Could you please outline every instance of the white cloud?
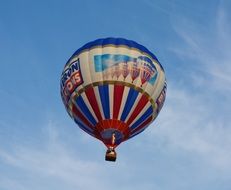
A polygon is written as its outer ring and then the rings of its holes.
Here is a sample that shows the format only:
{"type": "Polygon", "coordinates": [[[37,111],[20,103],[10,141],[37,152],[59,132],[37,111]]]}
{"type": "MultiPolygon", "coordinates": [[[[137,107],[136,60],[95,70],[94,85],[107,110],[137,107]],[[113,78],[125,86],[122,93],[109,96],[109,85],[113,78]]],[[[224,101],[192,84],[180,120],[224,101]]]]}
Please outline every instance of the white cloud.
{"type": "Polygon", "coordinates": [[[193,157],[197,156],[210,167],[223,172],[231,172],[231,154],[230,150],[231,144],[231,134],[229,113],[231,113],[229,106],[231,104],[231,100],[229,96],[230,92],[231,78],[231,56],[230,52],[231,46],[230,25],[228,21],[225,8],[220,6],[214,20],[215,25],[211,28],[214,32],[204,33],[199,30],[197,24],[185,18],[177,19],[177,25],[174,23],[176,33],[182,38],[184,44],[177,45],[170,50],[183,59],[187,65],[189,60],[195,64],[191,67],[187,66],[191,71],[185,75],[182,74],[183,80],[187,81],[183,85],[176,81],[170,81],[168,87],[166,103],[158,119],[156,125],[160,125],[160,127],[152,129],[150,137],[161,141],[162,145],[174,150],[186,152],[193,157]],[[212,38],[214,34],[216,38],[212,38]]]}
{"type": "Polygon", "coordinates": [[[214,15],[214,19],[209,20],[208,26],[201,25],[185,18],[177,18],[174,24],[174,28],[176,32],[181,38],[184,41],[177,47],[172,47],[171,50],[179,56],[184,58],[185,64],[188,64],[188,60],[194,61],[192,65],[198,69],[192,74],[194,79],[196,79],[197,73],[199,71],[203,73],[203,75],[209,77],[210,81],[205,79],[203,85],[215,90],[230,91],[231,79],[231,56],[230,52],[231,46],[231,39],[230,35],[231,31],[228,12],[222,3],[214,15]]]}
{"type": "MultiPolygon", "coordinates": [[[[109,188],[113,190],[118,188],[123,189],[122,184],[126,190],[133,187],[133,183],[127,183],[127,180],[132,178],[130,177],[136,174],[129,173],[128,167],[123,160],[120,160],[115,163],[105,162],[104,159],[104,154],[106,149],[103,145],[99,148],[95,139],[93,144],[90,139],[85,138],[81,138],[75,141],[76,144],[72,144],[70,141],[66,141],[61,134],[62,130],[58,124],[50,120],[44,127],[42,133],[45,134],[41,139],[41,145],[35,145],[34,142],[17,142],[8,143],[9,148],[7,149],[0,146],[0,163],[4,167],[0,173],[0,189],[9,190],[13,189],[16,190],[41,189],[48,190],[54,189],[58,190],[65,189],[90,189],[103,190],[109,188]],[[121,171],[124,174],[121,176],[121,171]]],[[[69,135],[65,134],[65,138],[73,138],[70,133],[69,135]]],[[[38,135],[33,136],[38,138],[38,135]]],[[[79,129],[74,129],[78,131],[79,129]]]]}
{"type": "MultiPolygon", "coordinates": [[[[12,151],[0,150],[0,159],[9,166],[14,168],[13,170],[24,174],[21,175],[31,175],[35,178],[39,178],[43,177],[48,178],[55,179],[67,185],[71,189],[80,189],[93,188],[96,186],[100,189],[102,188],[100,184],[100,172],[103,172],[102,169],[98,163],[93,161],[84,160],[78,157],[78,154],[72,152],[70,148],[66,147],[64,143],[59,141],[57,137],[57,131],[54,126],[51,129],[51,124],[48,125],[49,133],[49,138],[45,144],[46,147],[41,147],[35,150],[33,146],[30,147],[27,143],[27,147],[20,145],[13,145],[14,150],[12,151]],[[90,179],[91,183],[88,182],[90,179]]],[[[24,189],[39,189],[39,184],[38,188],[29,186],[29,183],[24,183],[22,182],[21,186],[24,186],[24,189]]],[[[21,181],[19,180],[14,181],[18,183],[21,181]]],[[[56,189],[59,189],[59,186],[57,185],[56,189]]],[[[10,185],[9,187],[5,189],[10,189],[10,185]]],[[[17,189],[23,189],[22,187],[17,189]]],[[[49,187],[45,188],[49,190],[49,187]]],[[[1,182],[0,186],[3,184],[1,182]]],[[[36,180],[32,178],[32,180],[36,180]]]]}
{"type": "Polygon", "coordinates": [[[183,152],[188,152],[189,155],[197,156],[212,167],[226,171],[230,171],[231,167],[230,158],[231,160],[231,154],[230,150],[231,142],[231,129],[225,125],[228,125],[228,121],[220,121],[219,117],[213,117],[213,107],[210,108],[210,105],[200,99],[200,96],[195,96],[195,97],[182,89],[174,87],[169,86],[166,106],[164,107],[157,124],[156,125],[160,126],[151,130],[152,139],[154,134],[154,137],[162,142],[162,146],[168,148],[173,149],[178,152],[185,151],[183,152]]]}

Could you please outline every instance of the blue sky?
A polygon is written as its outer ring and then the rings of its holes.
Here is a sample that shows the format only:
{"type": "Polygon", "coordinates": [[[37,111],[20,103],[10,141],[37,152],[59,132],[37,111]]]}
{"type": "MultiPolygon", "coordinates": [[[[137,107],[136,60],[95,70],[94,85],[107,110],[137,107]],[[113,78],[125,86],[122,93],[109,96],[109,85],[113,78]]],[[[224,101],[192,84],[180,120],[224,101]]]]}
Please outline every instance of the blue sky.
{"type": "Polygon", "coordinates": [[[231,100],[230,96],[231,90],[231,56],[230,52],[231,46],[231,1],[227,0],[136,0],[99,1],[87,0],[57,1],[1,0],[0,5],[0,117],[0,190],[39,190],[88,189],[105,190],[109,188],[113,190],[138,190],[142,189],[151,190],[206,190],[230,190],[231,184],[231,130],[230,126],[231,100]],[[65,110],[60,97],[59,86],[61,72],[65,63],[75,50],[89,41],[99,38],[112,36],[127,38],[138,42],[145,46],[157,56],[165,69],[168,83],[167,98],[164,106],[156,121],[144,132],[138,136],[118,146],[118,159],[116,163],[109,163],[104,161],[105,148],[101,143],[82,132],[69,117],[65,110]]]}

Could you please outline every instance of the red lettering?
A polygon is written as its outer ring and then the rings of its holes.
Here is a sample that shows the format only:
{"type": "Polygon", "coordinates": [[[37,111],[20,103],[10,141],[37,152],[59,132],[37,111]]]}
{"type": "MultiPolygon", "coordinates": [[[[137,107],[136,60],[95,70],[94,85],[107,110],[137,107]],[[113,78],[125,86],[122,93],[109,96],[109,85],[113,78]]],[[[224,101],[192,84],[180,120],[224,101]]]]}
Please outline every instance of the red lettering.
{"type": "Polygon", "coordinates": [[[73,85],[71,81],[68,81],[66,85],[69,92],[71,92],[73,89],[73,85]]]}
{"type": "Polygon", "coordinates": [[[77,72],[73,74],[71,78],[71,80],[75,86],[77,86],[82,82],[81,79],[79,72],[77,72]]]}

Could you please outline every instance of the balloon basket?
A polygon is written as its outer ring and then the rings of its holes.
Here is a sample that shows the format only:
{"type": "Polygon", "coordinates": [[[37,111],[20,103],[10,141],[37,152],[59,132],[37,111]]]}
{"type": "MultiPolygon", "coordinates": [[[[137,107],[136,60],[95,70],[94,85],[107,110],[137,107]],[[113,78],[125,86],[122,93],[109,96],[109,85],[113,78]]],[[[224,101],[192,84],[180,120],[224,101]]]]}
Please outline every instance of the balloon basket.
{"type": "Polygon", "coordinates": [[[105,160],[107,161],[111,161],[115,162],[116,160],[117,154],[114,149],[108,149],[105,156],[105,160]]]}

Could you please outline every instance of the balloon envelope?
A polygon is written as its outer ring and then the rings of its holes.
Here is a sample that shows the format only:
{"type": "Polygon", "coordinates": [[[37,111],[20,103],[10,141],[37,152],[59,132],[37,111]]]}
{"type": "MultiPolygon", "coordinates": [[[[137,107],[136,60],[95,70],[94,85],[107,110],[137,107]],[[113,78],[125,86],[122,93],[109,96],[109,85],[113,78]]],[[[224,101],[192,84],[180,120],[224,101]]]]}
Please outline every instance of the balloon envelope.
{"type": "Polygon", "coordinates": [[[61,80],[61,94],[63,102],[67,111],[73,120],[77,123],[79,127],[87,133],[103,142],[106,146],[115,148],[122,142],[131,138],[145,130],[157,116],[163,105],[165,98],[167,85],[163,68],[154,54],[150,52],[147,48],[133,41],[120,38],[106,38],[96,40],[86,44],[75,52],[67,62],[62,73],[61,80]]]}

